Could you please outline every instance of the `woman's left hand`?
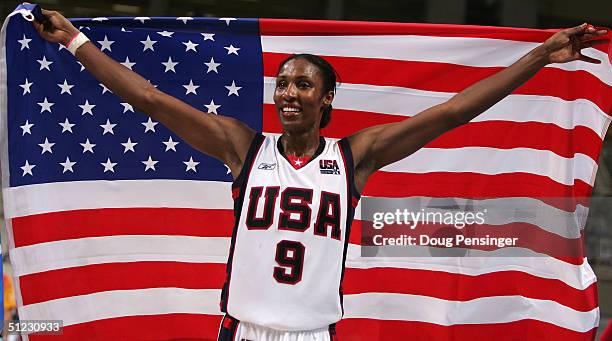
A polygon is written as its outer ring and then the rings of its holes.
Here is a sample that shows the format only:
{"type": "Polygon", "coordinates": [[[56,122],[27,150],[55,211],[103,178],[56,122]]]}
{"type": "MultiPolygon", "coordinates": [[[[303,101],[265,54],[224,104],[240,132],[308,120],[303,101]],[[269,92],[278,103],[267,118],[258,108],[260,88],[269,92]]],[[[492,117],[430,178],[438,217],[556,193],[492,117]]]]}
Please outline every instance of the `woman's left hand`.
{"type": "Polygon", "coordinates": [[[610,38],[601,39],[608,31],[604,29],[599,30],[592,26],[585,23],[579,26],[562,30],[556,33],[544,42],[542,46],[546,51],[549,63],[563,63],[578,60],[598,64],[602,62],[600,60],[586,56],[581,53],[582,49],[607,42],[610,38]]]}

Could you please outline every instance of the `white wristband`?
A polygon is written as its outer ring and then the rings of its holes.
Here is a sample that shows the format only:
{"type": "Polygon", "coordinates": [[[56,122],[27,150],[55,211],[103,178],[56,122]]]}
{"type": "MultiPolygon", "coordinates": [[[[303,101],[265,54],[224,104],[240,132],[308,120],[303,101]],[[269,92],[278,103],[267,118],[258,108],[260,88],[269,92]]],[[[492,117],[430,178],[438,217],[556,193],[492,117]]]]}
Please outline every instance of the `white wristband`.
{"type": "Polygon", "coordinates": [[[77,49],[85,43],[91,40],[84,34],[81,32],[72,38],[72,39],[66,46],[67,49],[74,55],[75,55],[77,49]]]}

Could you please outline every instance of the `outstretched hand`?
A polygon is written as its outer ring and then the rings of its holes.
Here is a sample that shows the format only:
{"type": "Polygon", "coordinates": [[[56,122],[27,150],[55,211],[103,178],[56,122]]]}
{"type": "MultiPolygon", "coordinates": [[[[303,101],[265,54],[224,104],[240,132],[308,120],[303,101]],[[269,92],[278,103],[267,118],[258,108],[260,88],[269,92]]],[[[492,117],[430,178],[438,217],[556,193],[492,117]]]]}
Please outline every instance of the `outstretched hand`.
{"type": "Polygon", "coordinates": [[[576,60],[579,60],[591,63],[600,64],[600,60],[586,56],[581,53],[582,49],[607,42],[608,38],[604,39],[600,38],[606,34],[608,30],[602,29],[598,29],[585,23],[579,26],[562,30],[556,33],[543,43],[543,46],[547,51],[549,63],[564,63],[576,60]]]}
{"type": "Polygon", "coordinates": [[[42,38],[52,43],[59,43],[65,46],[69,41],[79,33],[79,30],[73,26],[71,22],[66,19],[63,15],[55,11],[50,11],[42,9],[42,13],[48,19],[43,22],[34,21],[32,22],[35,28],[42,38]]]}

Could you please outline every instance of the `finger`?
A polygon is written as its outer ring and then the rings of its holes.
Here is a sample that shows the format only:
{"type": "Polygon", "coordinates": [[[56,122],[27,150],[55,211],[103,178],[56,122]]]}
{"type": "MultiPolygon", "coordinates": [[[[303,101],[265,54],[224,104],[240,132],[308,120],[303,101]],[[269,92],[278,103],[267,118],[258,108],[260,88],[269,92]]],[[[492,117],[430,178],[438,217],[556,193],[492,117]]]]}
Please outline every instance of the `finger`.
{"type": "Polygon", "coordinates": [[[611,40],[607,39],[593,39],[595,40],[591,40],[583,42],[580,43],[580,48],[587,48],[598,45],[607,43],[611,40]]]}
{"type": "Polygon", "coordinates": [[[579,60],[590,63],[597,64],[601,64],[601,61],[597,59],[581,54],[580,55],[579,60]]]}
{"type": "Polygon", "coordinates": [[[584,24],[571,28],[564,30],[567,34],[571,35],[575,35],[584,32],[587,28],[588,27],[587,23],[584,23],[584,24]]]}

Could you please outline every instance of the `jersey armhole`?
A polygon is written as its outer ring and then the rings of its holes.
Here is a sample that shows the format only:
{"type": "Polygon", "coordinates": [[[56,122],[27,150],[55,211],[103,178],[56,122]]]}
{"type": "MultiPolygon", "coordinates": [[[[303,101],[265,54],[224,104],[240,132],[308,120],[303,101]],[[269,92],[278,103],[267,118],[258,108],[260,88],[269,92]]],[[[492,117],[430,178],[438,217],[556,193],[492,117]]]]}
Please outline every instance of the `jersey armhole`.
{"type": "MultiPolygon", "coordinates": [[[[345,166],[347,174],[347,180],[349,184],[351,198],[358,201],[360,199],[361,195],[356,186],[354,176],[355,170],[353,158],[351,149],[347,138],[343,138],[338,141],[342,154],[344,158],[345,166]]],[[[357,206],[354,203],[353,206],[357,206]]]]}
{"type": "Polygon", "coordinates": [[[239,174],[233,182],[232,187],[233,197],[235,191],[240,189],[247,178],[250,172],[257,153],[259,149],[265,138],[261,133],[257,133],[254,137],[252,141],[244,161],[243,166],[239,174]]]}

